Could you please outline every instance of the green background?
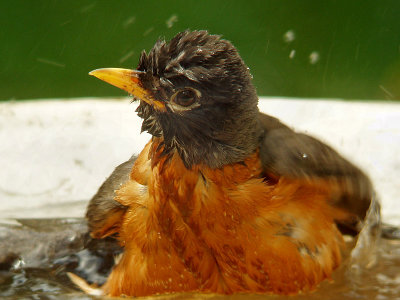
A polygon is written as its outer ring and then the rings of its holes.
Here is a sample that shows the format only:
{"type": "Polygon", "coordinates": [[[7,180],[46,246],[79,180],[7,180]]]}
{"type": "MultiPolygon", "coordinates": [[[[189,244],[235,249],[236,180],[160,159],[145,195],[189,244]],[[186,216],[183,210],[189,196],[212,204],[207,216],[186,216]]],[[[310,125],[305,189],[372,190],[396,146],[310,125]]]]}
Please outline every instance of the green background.
{"type": "Polygon", "coordinates": [[[299,97],[326,97],[352,99],[373,99],[400,100],[400,1],[371,0],[345,1],[302,0],[294,1],[275,0],[271,1],[110,1],[103,0],[57,1],[2,0],[0,6],[0,100],[94,96],[119,96],[127,94],[86,75],[90,70],[102,67],[116,67],[135,68],[141,49],[149,50],[159,36],[170,38],[180,31],[187,29],[206,29],[213,33],[222,35],[233,42],[250,68],[260,95],[299,97]],[[309,56],[313,52],[318,54],[319,60],[312,65],[309,56]],[[295,33],[292,42],[285,41],[286,32],[295,33]]]}

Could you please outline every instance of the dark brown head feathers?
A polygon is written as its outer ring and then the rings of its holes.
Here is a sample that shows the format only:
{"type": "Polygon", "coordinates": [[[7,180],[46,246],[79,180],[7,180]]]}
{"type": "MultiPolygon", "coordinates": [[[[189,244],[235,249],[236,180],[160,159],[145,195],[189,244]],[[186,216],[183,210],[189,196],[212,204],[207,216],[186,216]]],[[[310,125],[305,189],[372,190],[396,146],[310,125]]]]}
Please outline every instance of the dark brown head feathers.
{"type": "Polygon", "coordinates": [[[138,115],[144,119],[142,129],[156,136],[163,136],[166,153],[177,150],[187,167],[197,164],[205,164],[211,167],[216,168],[226,164],[240,161],[256,149],[259,135],[259,130],[257,125],[258,101],[255,89],[251,82],[251,76],[247,67],[232,44],[217,35],[212,35],[205,31],[185,31],[178,34],[169,42],[159,39],[147,55],[144,51],[140,58],[138,69],[142,71],[141,80],[145,88],[151,91],[156,99],[165,103],[168,111],[164,112],[156,111],[153,107],[142,101],[138,108],[138,115]],[[190,101],[188,106],[178,104],[177,97],[184,101],[190,101]]]}

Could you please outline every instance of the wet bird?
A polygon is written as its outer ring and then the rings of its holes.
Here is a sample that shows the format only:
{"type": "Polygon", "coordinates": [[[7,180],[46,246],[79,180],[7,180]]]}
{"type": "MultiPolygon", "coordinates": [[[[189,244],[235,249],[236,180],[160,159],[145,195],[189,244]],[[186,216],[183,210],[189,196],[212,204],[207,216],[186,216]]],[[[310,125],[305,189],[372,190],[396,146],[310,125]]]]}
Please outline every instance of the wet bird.
{"type": "MultiPolygon", "coordinates": [[[[296,132],[273,117],[260,113],[258,109],[258,99],[249,70],[230,41],[204,31],[183,31],[167,42],[159,39],[148,54],[143,52],[136,70],[110,68],[94,70],[90,74],[130,93],[139,102],[137,113],[143,119],[142,128],[153,136],[140,154],[117,168],[88,205],[87,218],[92,237],[99,238],[115,235],[124,250],[104,285],[95,291],[101,294],[115,296],[140,296],[177,292],[198,292],[230,294],[239,292],[285,294],[312,291],[340,265],[344,231],[358,234],[372,200],[372,185],[365,174],[330,147],[310,136],[296,132]]],[[[89,293],[96,290],[72,275],[74,281],[89,293]]]]}

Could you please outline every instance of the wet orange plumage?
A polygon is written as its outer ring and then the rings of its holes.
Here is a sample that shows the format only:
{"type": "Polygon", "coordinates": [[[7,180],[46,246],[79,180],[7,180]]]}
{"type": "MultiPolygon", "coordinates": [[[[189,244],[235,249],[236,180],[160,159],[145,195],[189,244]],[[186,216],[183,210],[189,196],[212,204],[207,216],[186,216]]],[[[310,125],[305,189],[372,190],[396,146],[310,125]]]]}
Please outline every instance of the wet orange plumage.
{"type": "Polygon", "coordinates": [[[102,288],[105,294],[116,296],[122,295],[143,296],[152,294],[190,291],[228,293],[240,292],[291,294],[314,289],[322,280],[330,277],[332,272],[340,263],[341,257],[342,237],[333,220],[346,217],[345,213],[329,205],[328,200],[332,191],[332,187],[322,181],[318,183],[287,179],[282,177],[267,182],[261,175],[261,165],[257,151],[242,163],[227,165],[220,169],[213,169],[198,164],[188,171],[177,153],[169,157],[161,155],[160,138],[153,138],[139,155],[132,169],[130,180],[117,191],[115,200],[128,207],[115,229],[119,234],[119,240],[124,249],[122,256],[102,288]]]}

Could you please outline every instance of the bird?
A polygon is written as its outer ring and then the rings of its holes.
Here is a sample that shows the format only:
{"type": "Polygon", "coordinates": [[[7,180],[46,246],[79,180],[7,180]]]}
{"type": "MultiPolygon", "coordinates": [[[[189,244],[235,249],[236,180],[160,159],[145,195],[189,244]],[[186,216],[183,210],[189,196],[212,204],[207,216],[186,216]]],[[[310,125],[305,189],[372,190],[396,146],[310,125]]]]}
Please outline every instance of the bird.
{"type": "Polygon", "coordinates": [[[88,204],[86,216],[91,236],[95,238],[115,237],[124,250],[116,262],[106,282],[101,287],[94,287],[71,273],[71,279],[88,293],[112,296],[145,296],[168,293],[189,292],[228,294],[247,293],[290,295],[311,292],[323,281],[329,279],[341,263],[344,244],[343,234],[360,232],[373,199],[373,186],[367,175],[335,150],[312,136],[297,132],[276,118],[260,112],[258,108],[258,97],[249,69],[231,42],[205,30],[187,30],[177,34],[169,41],[160,38],[149,52],[142,51],[136,70],[113,68],[96,69],[89,74],[128,92],[139,102],[136,112],[142,119],[141,131],[150,133],[151,139],[140,153],[118,167],[88,204]]]}

